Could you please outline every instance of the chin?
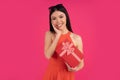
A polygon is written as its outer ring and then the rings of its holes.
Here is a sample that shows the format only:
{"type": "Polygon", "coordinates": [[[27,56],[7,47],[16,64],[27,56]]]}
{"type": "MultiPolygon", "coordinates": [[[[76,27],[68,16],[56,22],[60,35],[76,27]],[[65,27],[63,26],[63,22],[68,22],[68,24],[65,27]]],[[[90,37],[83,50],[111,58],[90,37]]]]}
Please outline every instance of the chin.
{"type": "Polygon", "coordinates": [[[61,27],[57,29],[62,30],[63,30],[63,27],[61,27]]]}

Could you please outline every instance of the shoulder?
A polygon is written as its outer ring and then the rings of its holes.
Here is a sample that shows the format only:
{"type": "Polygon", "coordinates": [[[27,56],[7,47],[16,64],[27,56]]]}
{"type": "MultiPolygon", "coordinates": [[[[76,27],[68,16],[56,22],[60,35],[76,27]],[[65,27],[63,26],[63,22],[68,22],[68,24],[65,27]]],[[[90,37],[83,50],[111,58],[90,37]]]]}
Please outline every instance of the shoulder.
{"type": "Polygon", "coordinates": [[[53,36],[54,34],[50,31],[46,31],[45,34],[47,36],[53,36]]]}
{"type": "Polygon", "coordinates": [[[71,33],[71,36],[76,45],[76,46],[83,54],[83,45],[81,36],[77,34],[73,33],[71,33]]]}
{"type": "Polygon", "coordinates": [[[53,33],[50,31],[46,31],[45,34],[47,35],[51,35],[53,33]]]}
{"type": "Polygon", "coordinates": [[[55,36],[55,34],[50,31],[46,31],[45,34],[46,39],[49,40],[53,40],[55,36]]]}
{"type": "Polygon", "coordinates": [[[72,36],[74,40],[75,39],[77,41],[82,41],[82,37],[80,35],[73,33],[71,33],[71,38],[72,36]]]}

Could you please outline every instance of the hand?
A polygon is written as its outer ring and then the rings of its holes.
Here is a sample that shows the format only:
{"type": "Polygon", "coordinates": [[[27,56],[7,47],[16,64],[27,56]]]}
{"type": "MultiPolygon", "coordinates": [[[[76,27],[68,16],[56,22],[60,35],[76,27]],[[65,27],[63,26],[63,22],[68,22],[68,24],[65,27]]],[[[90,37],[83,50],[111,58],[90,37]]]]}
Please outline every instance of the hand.
{"type": "Polygon", "coordinates": [[[61,35],[61,31],[59,30],[52,24],[53,27],[57,35],[61,35]]]}
{"type": "Polygon", "coordinates": [[[67,65],[68,71],[77,71],[78,69],[78,67],[72,68],[66,63],[65,64],[67,65]]]}

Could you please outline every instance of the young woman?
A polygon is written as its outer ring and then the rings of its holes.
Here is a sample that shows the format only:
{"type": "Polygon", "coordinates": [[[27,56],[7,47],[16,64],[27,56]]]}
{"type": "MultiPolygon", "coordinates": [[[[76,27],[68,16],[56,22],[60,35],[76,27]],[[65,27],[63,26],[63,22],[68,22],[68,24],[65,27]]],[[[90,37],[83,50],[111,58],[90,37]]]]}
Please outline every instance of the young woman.
{"type": "Polygon", "coordinates": [[[66,38],[72,41],[75,46],[83,53],[83,49],[82,40],[80,36],[74,33],[73,33],[70,22],[69,16],[67,11],[63,5],[62,4],[58,4],[49,8],[50,13],[49,16],[50,30],[46,32],[45,39],[45,45],[44,50],[46,58],[49,60],[49,63],[46,71],[44,75],[43,80],[74,80],[74,72],[79,70],[83,68],[84,64],[84,61],[83,58],[81,62],[77,67],[73,68],[72,68],[65,64],[63,60],[56,54],[56,49],[59,44],[62,40],[66,38]]]}

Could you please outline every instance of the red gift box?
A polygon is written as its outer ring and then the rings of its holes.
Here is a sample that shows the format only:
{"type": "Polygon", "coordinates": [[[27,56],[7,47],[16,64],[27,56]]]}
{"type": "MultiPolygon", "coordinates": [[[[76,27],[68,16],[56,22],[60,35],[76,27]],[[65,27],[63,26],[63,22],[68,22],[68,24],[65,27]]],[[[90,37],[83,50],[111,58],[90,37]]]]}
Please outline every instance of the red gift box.
{"type": "Polygon", "coordinates": [[[80,64],[81,60],[83,59],[83,55],[80,51],[80,50],[77,49],[72,42],[71,42],[66,39],[67,40],[65,40],[57,47],[56,52],[64,61],[66,63],[71,67],[73,68],[80,64]]]}

